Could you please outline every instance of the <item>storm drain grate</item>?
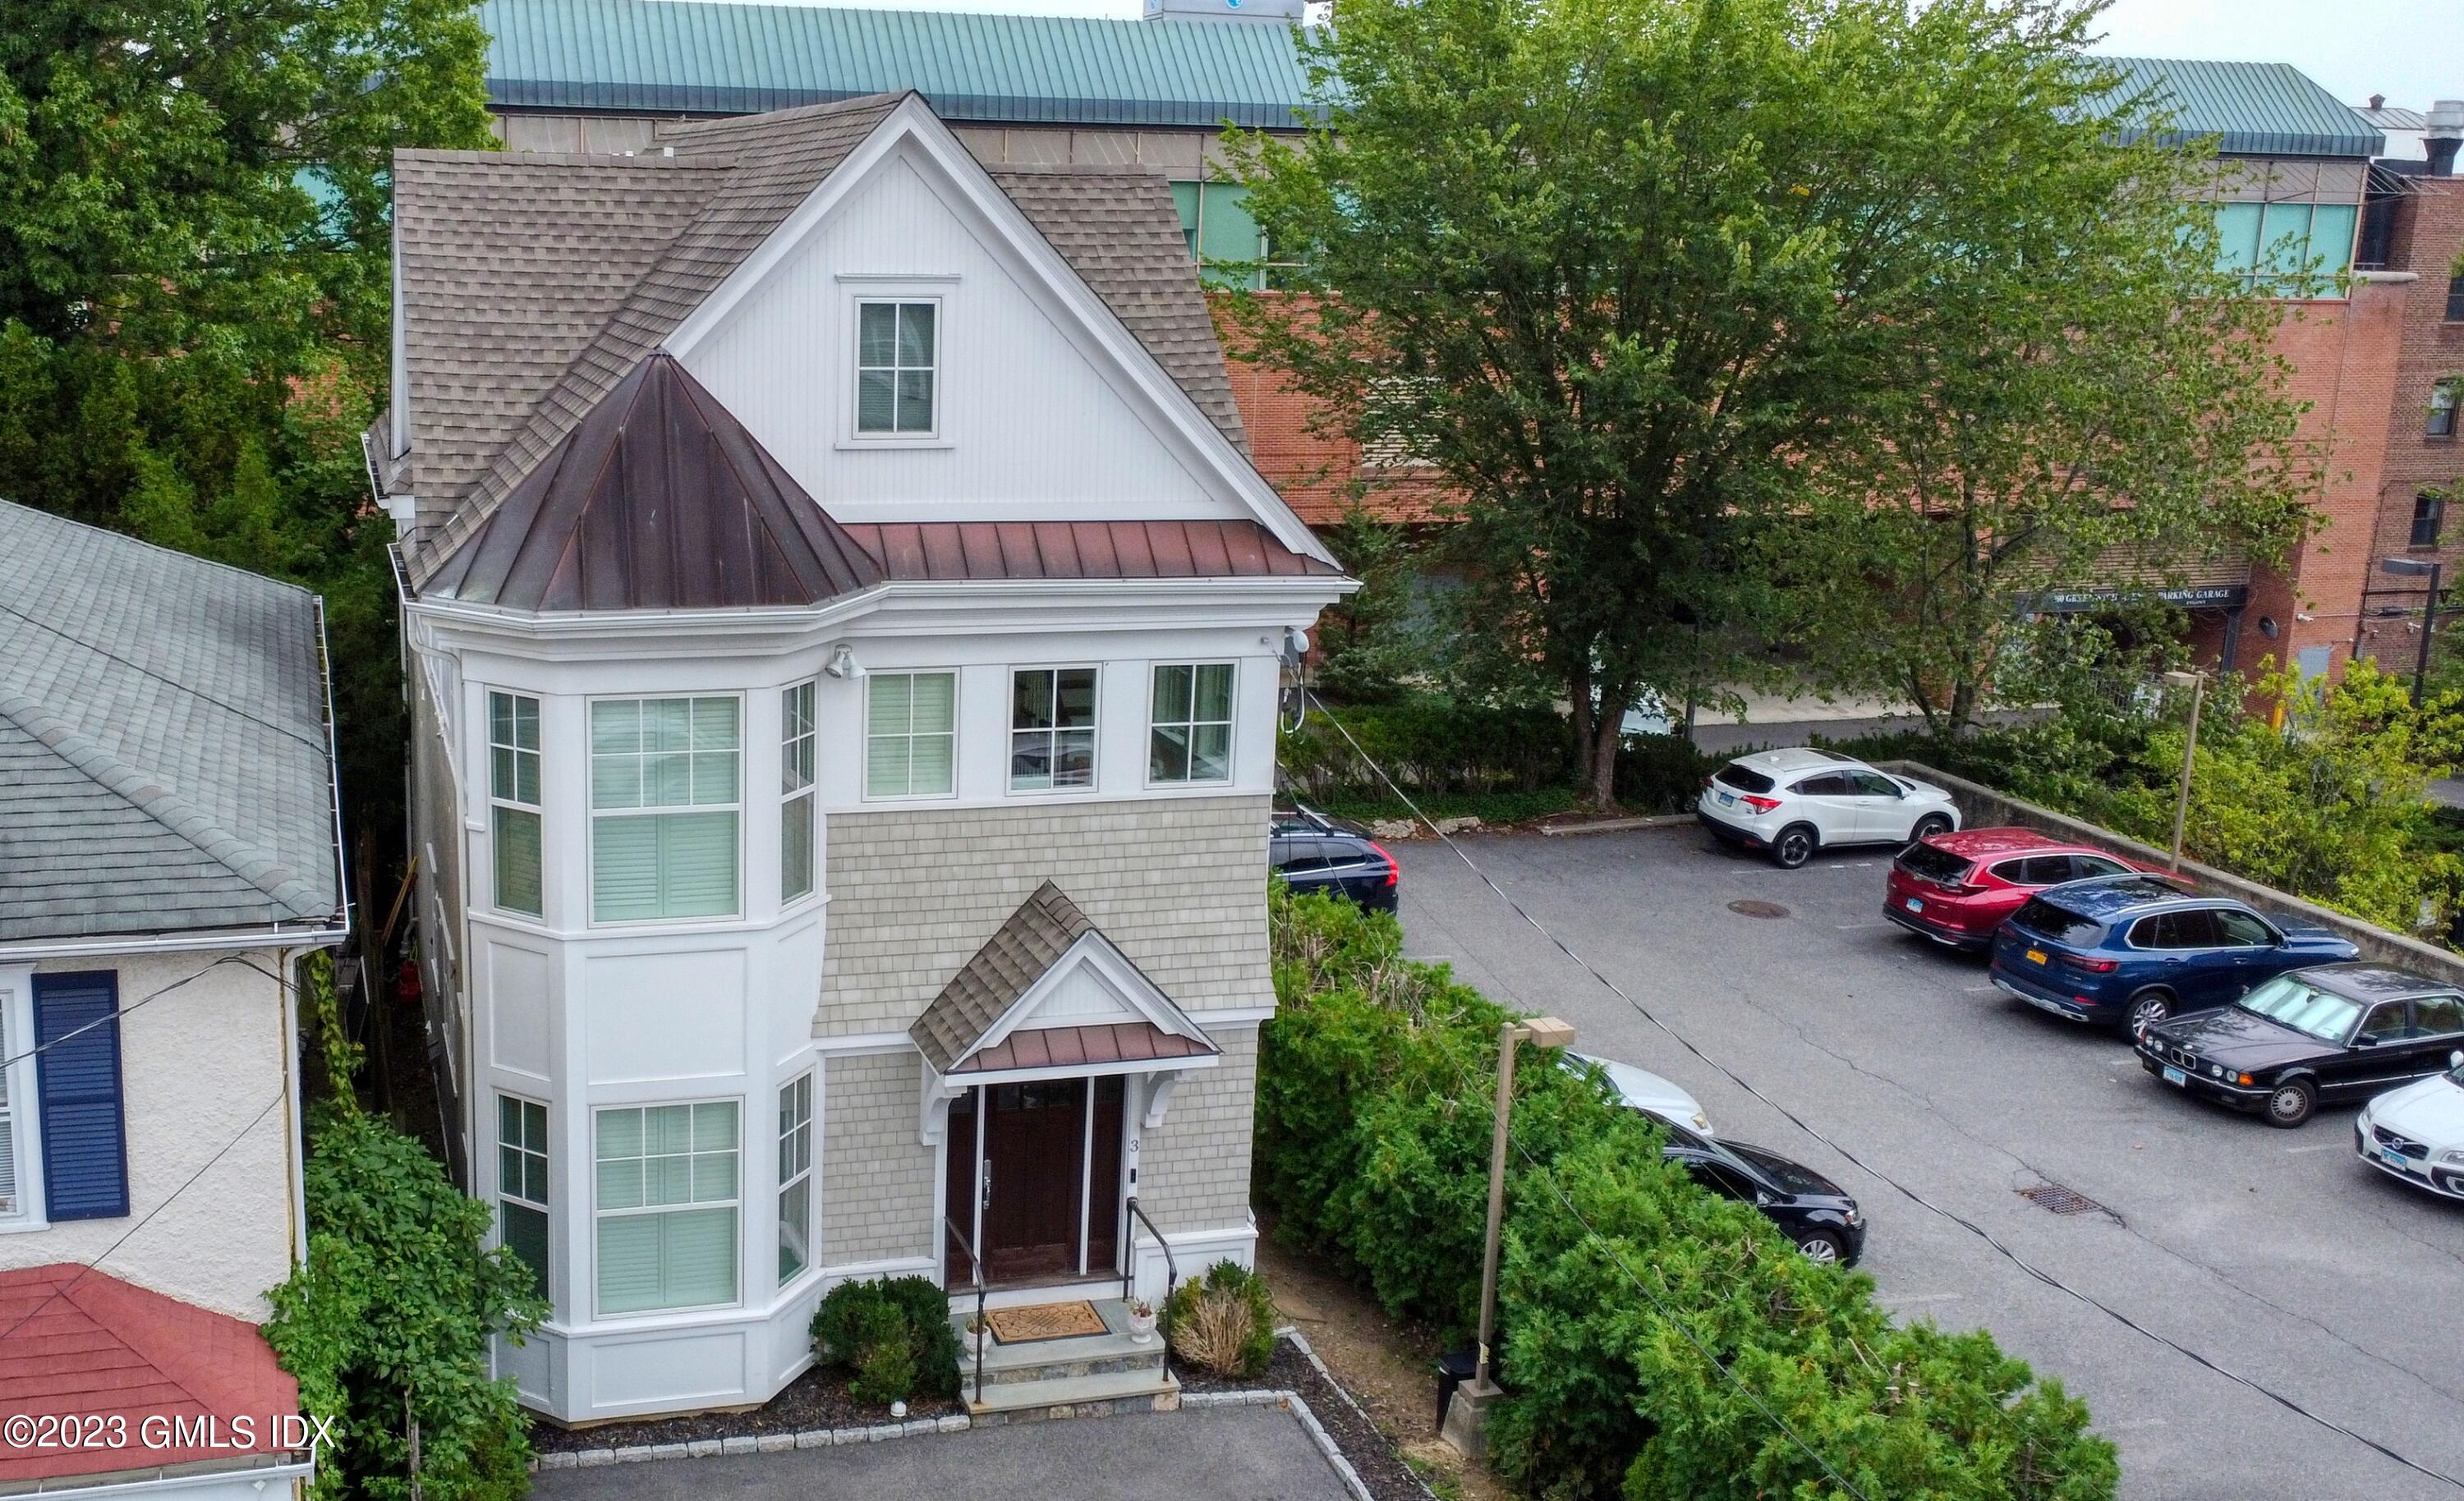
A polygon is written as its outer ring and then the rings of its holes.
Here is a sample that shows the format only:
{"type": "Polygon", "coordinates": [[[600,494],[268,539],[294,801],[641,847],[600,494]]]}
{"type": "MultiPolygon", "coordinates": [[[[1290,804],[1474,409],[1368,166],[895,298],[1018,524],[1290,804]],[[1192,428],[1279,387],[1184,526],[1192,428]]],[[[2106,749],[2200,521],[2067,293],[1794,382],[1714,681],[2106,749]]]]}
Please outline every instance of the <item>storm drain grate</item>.
{"type": "Polygon", "coordinates": [[[1790,916],[1789,909],[1779,903],[1758,899],[1740,899],[1727,903],[1727,910],[1739,915],[1758,919],[1780,919],[1790,916]]]}
{"type": "Polygon", "coordinates": [[[2102,1205],[2073,1189],[2057,1184],[2046,1183],[2016,1190],[2022,1195],[2056,1215],[2102,1214],[2120,1224],[2121,1217],[2102,1205]]]}

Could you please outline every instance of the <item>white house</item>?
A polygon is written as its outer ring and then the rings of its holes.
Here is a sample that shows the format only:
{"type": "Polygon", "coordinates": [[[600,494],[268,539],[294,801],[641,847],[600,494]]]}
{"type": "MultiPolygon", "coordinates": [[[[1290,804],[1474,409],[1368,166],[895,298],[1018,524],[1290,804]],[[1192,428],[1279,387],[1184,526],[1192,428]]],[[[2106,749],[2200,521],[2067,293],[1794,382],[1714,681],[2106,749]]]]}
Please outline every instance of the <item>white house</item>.
{"type": "MultiPolygon", "coordinates": [[[[810,1364],[807,1327],[820,1294],[843,1278],[920,1273],[971,1303],[979,1268],[993,1304],[1089,1303],[1115,1338],[1121,1294],[1253,1250],[1247,1167],[1258,1025],[1272,1012],[1264,899],[1279,673],[1289,639],[1352,584],[1250,465],[1228,378],[1166,183],[1138,169],[986,169],[913,94],[671,128],[638,156],[404,152],[396,156],[396,407],[370,438],[373,469],[398,523],[414,730],[419,943],[464,1180],[539,1274],[554,1312],[537,1339],[500,1353],[528,1404],[572,1423],[763,1402],[810,1364]]],[[[993,1408],[1059,1394],[1020,1350],[994,1350],[993,1408]]],[[[1145,1365],[1071,1398],[1170,1396],[1170,1380],[1145,1365]]]]}
{"type": "Polygon", "coordinates": [[[256,1331],[271,1311],[264,1295],[304,1256],[294,962],[346,936],[321,611],[315,596],[290,586],[0,500],[0,1381],[8,1413],[53,1420],[0,1444],[0,1488],[260,1500],[304,1484],[314,1457],[268,1419],[297,1412],[297,1390],[256,1331]]]}

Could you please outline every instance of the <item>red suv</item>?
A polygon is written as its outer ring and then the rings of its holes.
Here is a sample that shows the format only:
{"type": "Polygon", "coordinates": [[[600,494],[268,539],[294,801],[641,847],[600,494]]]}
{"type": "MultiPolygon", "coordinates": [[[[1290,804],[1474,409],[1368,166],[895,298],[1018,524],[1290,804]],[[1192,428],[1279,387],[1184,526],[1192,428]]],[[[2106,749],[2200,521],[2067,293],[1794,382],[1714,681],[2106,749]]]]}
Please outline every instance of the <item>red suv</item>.
{"type": "Polygon", "coordinates": [[[1940,944],[1969,951],[1987,950],[1999,925],[2037,891],[2068,881],[2150,869],[2098,849],[2069,843],[2027,828],[2002,827],[1938,834],[1905,846],[1889,872],[1885,915],[1902,925],[1940,944]]]}

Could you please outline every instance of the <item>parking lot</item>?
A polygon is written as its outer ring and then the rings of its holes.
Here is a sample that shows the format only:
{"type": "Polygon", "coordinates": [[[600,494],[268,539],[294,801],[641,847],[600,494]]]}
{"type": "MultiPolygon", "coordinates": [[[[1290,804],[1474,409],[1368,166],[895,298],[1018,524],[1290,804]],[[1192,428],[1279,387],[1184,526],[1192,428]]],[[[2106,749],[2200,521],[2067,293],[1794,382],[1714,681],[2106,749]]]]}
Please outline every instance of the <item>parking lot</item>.
{"type": "MultiPolygon", "coordinates": [[[[1706,1054],[1918,1196],[1984,1229],[2025,1261],[2168,1339],[2432,1468],[2464,1478],[2464,1207],[2404,1188],[2354,1160],[2350,1107],[2329,1108],[2292,1133],[2188,1100],[2145,1074],[2125,1041],[2034,1012],[1991,989],[1982,960],[1950,954],[1899,929],[1881,915],[1888,851],[1827,854],[1792,873],[1683,827],[1570,838],[1478,837],[1463,848],[1541,922],[1706,1054]],[[2020,1192],[2052,1184],[2101,1207],[2059,1215],[2020,1192]],[[1738,901],[1777,903],[1785,917],[1740,916],[1738,901]]],[[[2289,1495],[2393,1501],[2460,1494],[2211,1370],[2037,1280],[1974,1233],[1857,1167],[1684,1051],[1515,917],[1441,843],[1399,843],[1406,946],[1507,1003],[1573,1021],[1581,1050],[1641,1065],[1693,1091],[1722,1134],[1798,1157],[1855,1194],[1872,1221],[1864,1269],[1902,1316],[1991,1330],[2006,1348],[2083,1399],[2123,1457],[2123,1494],[2134,1501],[2289,1495]]]]}

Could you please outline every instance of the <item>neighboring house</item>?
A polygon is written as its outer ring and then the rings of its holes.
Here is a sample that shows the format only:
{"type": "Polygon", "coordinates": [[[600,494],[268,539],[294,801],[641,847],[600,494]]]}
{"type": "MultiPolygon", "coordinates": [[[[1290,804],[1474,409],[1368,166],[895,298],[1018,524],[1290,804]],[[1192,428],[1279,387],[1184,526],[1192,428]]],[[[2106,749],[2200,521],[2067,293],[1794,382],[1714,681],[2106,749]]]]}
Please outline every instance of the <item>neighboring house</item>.
{"type": "Polygon", "coordinates": [[[761,1403],[807,1366],[813,1308],[839,1279],[913,1273],[963,1293],[981,1268],[999,1304],[1161,1294],[1170,1254],[1184,1273],[1253,1254],[1248,1165],[1258,1027],[1272,1012],[1264,894],[1280,669],[1294,635],[1352,585],[1255,469],[1166,183],[1140,169],[988,169],[911,93],[675,128],[634,157],[407,151],[395,158],[397,409],[369,438],[401,541],[413,731],[419,940],[459,1174],[538,1273],[553,1312],[537,1338],[500,1354],[527,1403],[565,1423],[761,1403]]]}
{"type": "Polygon", "coordinates": [[[100,1419],[68,1447],[9,1439],[0,1449],[0,1490],[37,1481],[45,1494],[100,1485],[249,1501],[288,1492],[311,1468],[267,1420],[297,1411],[296,1388],[256,1331],[271,1311],[265,1297],[305,1253],[293,967],[305,950],[341,944],[346,932],[320,601],[297,588],[0,500],[0,1385],[7,1413],[100,1419]]]}

